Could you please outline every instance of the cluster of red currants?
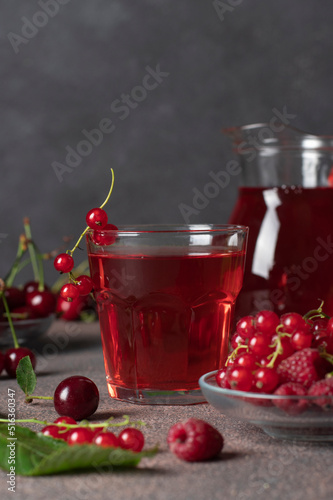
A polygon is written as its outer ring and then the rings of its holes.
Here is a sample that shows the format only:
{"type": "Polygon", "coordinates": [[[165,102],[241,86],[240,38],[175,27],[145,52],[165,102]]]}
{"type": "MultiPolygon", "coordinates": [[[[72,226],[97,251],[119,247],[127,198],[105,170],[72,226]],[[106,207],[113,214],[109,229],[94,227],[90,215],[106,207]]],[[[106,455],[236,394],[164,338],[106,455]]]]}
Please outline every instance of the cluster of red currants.
{"type": "MultiPolygon", "coordinates": [[[[65,300],[70,302],[76,299],[80,296],[85,296],[91,294],[93,287],[93,283],[90,277],[86,275],[81,275],[76,278],[71,274],[74,267],[74,260],[72,256],[73,252],[78,247],[78,242],[73,249],[67,253],[62,253],[57,256],[54,261],[54,266],[56,270],[62,273],[69,273],[69,278],[70,282],[62,286],[60,292],[60,296],[65,300]]],[[[93,208],[86,214],[86,220],[88,228],[82,233],[79,242],[89,227],[93,231],[92,238],[96,245],[109,245],[113,243],[115,239],[114,235],[109,235],[108,230],[117,230],[117,227],[111,224],[108,224],[108,217],[106,212],[101,208],[93,208]]]]}
{"type": "Polygon", "coordinates": [[[69,445],[82,444],[94,444],[103,447],[121,448],[137,452],[141,451],[144,445],[144,436],[142,432],[136,428],[130,427],[123,429],[118,436],[112,432],[105,429],[105,426],[99,426],[79,425],[73,418],[66,416],[61,416],[56,419],[53,424],[59,425],[48,425],[41,430],[43,434],[51,437],[65,440],[69,445]],[[60,426],[61,422],[67,425],[60,426]]]}
{"type": "Polygon", "coordinates": [[[321,308],[311,311],[304,317],[295,312],[284,314],[280,317],[274,312],[264,310],[259,312],[254,316],[246,316],[237,321],[236,330],[231,339],[231,351],[224,368],[217,372],[216,379],[219,386],[223,388],[270,394],[278,390],[281,395],[286,389],[285,395],[301,393],[305,395],[312,385],[320,380],[324,379],[327,386],[326,391],[331,392],[330,373],[333,369],[333,318],[326,317],[321,308]],[[287,383],[297,384],[303,387],[289,387],[280,389],[282,385],[287,383]]]}

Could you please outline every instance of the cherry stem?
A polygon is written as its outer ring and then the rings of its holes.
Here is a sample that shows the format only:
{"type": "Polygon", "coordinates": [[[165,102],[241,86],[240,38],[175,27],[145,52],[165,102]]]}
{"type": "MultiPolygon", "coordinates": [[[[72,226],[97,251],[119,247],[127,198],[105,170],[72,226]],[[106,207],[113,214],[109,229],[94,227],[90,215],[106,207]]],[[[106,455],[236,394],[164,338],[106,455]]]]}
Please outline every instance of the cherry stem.
{"type": "Polygon", "coordinates": [[[32,402],[33,399],[38,399],[49,400],[53,400],[54,398],[50,396],[49,397],[47,396],[37,396],[27,395],[26,398],[26,402],[32,402]]]}
{"type": "Polygon", "coordinates": [[[5,279],[5,282],[7,287],[11,287],[18,272],[21,259],[26,250],[23,240],[25,241],[25,236],[21,235],[19,239],[19,242],[16,257],[11,269],[10,269],[9,273],[5,279]]]}
{"type": "MultiPolygon", "coordinates": [[[[105,200],[99,208],[103,208],[107,203],[109,200],[113,189],[114,183],[114,172],[112,168],[111,169],[112,178],[111,185],[109,192],[105,200]]],[[[68,251],[67,253],[72,256],[72,255],[78,246],[83,237],[90,228],[87,226],[80,236],[78,240],[72,250],[68,251]]]]}
{"type": "MultiPolygon", "coordinates": [[[[62,286],[67,283],[68,279],[66,274],[64,275],[60,275],[60,276],[53,285],[51,290],[54,294],[55,293],[59,292],[62,286]]],[[[89,269],[88,259],[83,261],[77,267],[73,269],[72,274],[74,271],[75,275],[79,276],[83,274],[86,274],[89,269]]]]}
{"type": "Polygon", "coordinates": [[[30,224],[30,219],[26,216],[23,221],[25,233],[27,241],[27,245],[31,261],[35,281],[38,283],[40,282],[39,269],[35,250],[34,246],[32,242],[32,236],[30,224]]]}
{"type": "Polygon", "coordinates": [[[14,346],[15,348],[19,348],[19,344],[17,338],[14,326],[12,320],[10,311],[7,300],[3,291],[1,293],[1,297],[3,302],[6,313],[6,314],[11,332],[13,338],[14,346]]]}

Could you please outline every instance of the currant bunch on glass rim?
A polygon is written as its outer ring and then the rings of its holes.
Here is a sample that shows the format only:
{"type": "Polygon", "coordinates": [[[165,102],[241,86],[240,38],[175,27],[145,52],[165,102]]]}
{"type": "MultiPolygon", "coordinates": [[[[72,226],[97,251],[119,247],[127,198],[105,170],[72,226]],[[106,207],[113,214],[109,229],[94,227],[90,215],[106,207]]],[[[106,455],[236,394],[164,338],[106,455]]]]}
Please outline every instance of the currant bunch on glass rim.
{"type": "MultiPolygon", "coordinates": [[[[217,384],[224,389],[228,389],[265,394],[296,395],[302,396],[312,393],[318,395],[321,390],[323,395],[333,395],[333,318],[328,317],[323,310],[323,302],[318,309],[311,310],[303,316],[295,312],[285,313],[279,317],[275,312],[267,310],[260,311],[255,315],[249,315],[241,318],[236,325],[236,330],[231,338],[229,355],[224,367],[217,372],[216,377],[217,384]]],[[[288,407],[289,412],[300,413],[306,406],[303,399],[295,402],[292,408],[288,407]]],[[[286,402],[281,405],[286,409],[286,402]]],[[[327,406],[327,398],[323,399],[327,406]]],[[[331,403],[333,407],[333,397],[331,403]]]]}
{"type": "Polygon", "coordinates": [[[88,275],[81,275],[77,277],[73,276],[74,263],[73,254],[85,234],[89,230],[93,230],[92,239],[96,245],[109,245],[115,242],[115,238],[114,233],[110,234],[110,230],[117,230],[116,226],[108,223],[108,216],[106,212],[103,208],[109,200],[113,189],[114,181],[114,176],[113,169],[111,169],[112,176],[112,180],[110,189],[106,199],[101,206],[89,210],[86,216],[86,220],[87,226],[80,236],[77,242],[73,248],[65,253],[60,253],[54,260],[54,268],[61,273],[68,273],[69,277],[69,282],[62,286],[60,291],[60,295],[65,301],[72,302],[80,297],[89,295],[93,289],[93,281],[88,275]]]}

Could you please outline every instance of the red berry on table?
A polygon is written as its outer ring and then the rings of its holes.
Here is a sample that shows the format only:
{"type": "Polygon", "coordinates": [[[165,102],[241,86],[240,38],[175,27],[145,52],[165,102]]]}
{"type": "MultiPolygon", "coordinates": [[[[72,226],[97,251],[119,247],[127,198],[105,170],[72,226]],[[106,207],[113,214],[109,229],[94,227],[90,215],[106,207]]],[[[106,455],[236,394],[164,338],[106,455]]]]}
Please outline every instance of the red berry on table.
{"type": "Polygon", "coordinates": [[[254,383],[257,390],[262,393],[270,393],[278,386],[279,382],[279,377],[275,370],[271,368],[266,367],[263,367],[256,369],[253,375],[254,383]]]}
{"type": "Polygon", "coordinates": [[[54,313],[56,305],[56,299],[55,295],[51,292],[47,290],[41,291],[36,290],[32,292],[26,294],[26,305],[28,305],[36,315],[40,317],[44,317],[48,316],[53,313],[54,313]]]}
{"type": "Polygon", "coordinates": [[[119,439],[118,438],[114,433],[107,431],[105,432],[100,432],[97,434],[95,434],[92,442],[97,445],[103,447],[111,447],[115,448],[120,447],[119,439]]]}
{"type": "Polygon", "coordinates": [[[67,273],[71,271],[74,267],[74,260],[72,256],[66,253],[60,253],[54,260],[54,266],[56,270],[63,273],[67,273]]]}
{"type": "Polygon", "coordinates": [[[256,330],[261,333],[265,335],[272,336],[276,331],[276,329],[280,322],[278,315],[274,311],[266,310],[262,310],[256,314],[255,319],[256,330]]]}
{"type": "Polygon", "coordinates": [[[322,396],[322,397],[315,399],[313,403],[325,410],[329,410],[333,409],[333,378],[331,377],[326,379],[320,380],[314,383],[310,388],[308,392],[308,396],[322,396]]]}
{"type": "Polygon", "coordinates": [[[300,351],[297,351],[287,358],[281,361],[277,368],[277,372],[280,378],[280,383],[291,382],[295,382],[304,385],[307,389],[315,382],[324,377],[326,373],[330,370],[332,365],[319,356],[320,354],[317,349],[310,348],[306,348],[300,351]]]}
{"type": "Polygon", "coordinates": [[[93,208],[87,213],[86,218],[86,222],[87,224],[90,228],[95,230],[102,229],[107,225],[108,219],[107,213],[102,209],[100,208],[93,208]]]}
{"type": "Polygon", "coordinates": [[[7,373],[11,378],[16,378],[16,370],[19,362],[23,357],[29,356],[34,369],[36,365],[36,358],[33,352],[29,349],[25,347],[15,347],[7,350],[5,354],[4,362],[4,366],[7,373]]]}
{"type": "Polygon", "coordinates": [[[78,427],[72,429],[68,432],[67,439],[67,443],[70,445],[83,444],[92,443],[94,436],[94,434],[91,429],[84,427],[78,427]]]}
{"type": "Polygon", "coordinates": [[[219,387],[229,389],[232,388],[227,380],[226,375],[227,369],[225,368],[219,369],[215,376],[216,383],[217,383],[219,387]]]}
{"type": "Polygon", "coordinates": [[[101,246],[105,246],[110,245],[114,243],[116,239],[116,234],[114,232],[118,230],[117,226],[111,224],[107,224],[102,230],[95,230],[92,235],[92,240],[96,245],[101,246]]]}
{"type": "Polygon", "coordinates": [[[77,286],[71,283],[66,283],[68,284],[63,285],[60,291],[60,296],[65,300],[70,302],[78,298],[80,294],[79,290],[77,286]]]}
{"type": "Polygon", "coordinates": [[[85,419],[92,415],[97,409],[99,402],[99,392],[97,387],[93,381],[86,377],[82,376],[71,376],[59,383],[54,393],[54,407],[58,414],[62,416],[69,416],[76,420],[80,420],[85,419]]]}
{"type": "Polygon", "coordinates": [[[250,316],[245,316],[243,317],[237,322],[236,327],[236,332],[244,339],[251,338],[254,334],[256,331],[255,323],[254,321],[254,317],[249,315],[250,316]]]}
{"type": "Polygon", "coordinates": [[[90,294],[93,288],[93,282],[91,278],[89,276],[85,275],[81,275],[75,279],[76,283],[76,286],[79,291],[79,295],[84,296],[90,294]]]}
{"type": "Polygon", "coordinates": [[[229,384],[232,389],[243,391],[250,391],[253,385],[253,379],[252,370],[248,368],[240,366],[232,366],[227,369],[226,377],[229,384]]]}
{"type": "Polygon", "coordinates": [[[144,435],[139,429],[131,428],[126,428],[121,431],[118,437],[119,442],[119,446],[124,449],[133,450],[131,451],[137,452],[141,451],[144,445],[144,435]]]}
{"type": "Polygon", "coordinates": [[[287,413],[291,415],[297,415],[301,413],[307,409],[309,405],[309,401],[301,397],[307,395],[307,389],[301,384],[292,382],[288,382],[281,385],[275,390],[274,395],[285,396],[301,396],[300,397],[290,398],[272,399],[273,404],[287,413]]]}
{"type": "Polygon", "coordinates": [[[183,460],[191,462],[208,460],[216,457],[222,450],[224,442],[223,438],[219,431],[205,421],[193,418],[189,418],[186,422],[181,423],[177,423],[170,428],[167,438],[167,442],[170,449],[177,457],[183,460]]]}

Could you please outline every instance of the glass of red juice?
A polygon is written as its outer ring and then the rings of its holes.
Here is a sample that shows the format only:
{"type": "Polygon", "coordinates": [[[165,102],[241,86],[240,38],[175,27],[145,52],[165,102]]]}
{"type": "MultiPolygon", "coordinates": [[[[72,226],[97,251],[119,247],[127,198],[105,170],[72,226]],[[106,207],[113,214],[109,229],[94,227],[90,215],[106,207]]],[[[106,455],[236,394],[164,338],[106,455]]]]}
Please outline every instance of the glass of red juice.
{"type": "Polygon", "coordinates": [[[88,256],[99,317],[108,390],[111,397],[125,401],[144,404],[192,404],[205,402],[198,384],[199,377],[209,371],[220,368],[226,360],[228,349],[228,339],[236,299],[242,287],[248,228],[234,225],[193,225],[185,226],[167,225],[163,226],[148,225],[144,226],[122,227],[112,230],[87,233],[88,256]]]}

